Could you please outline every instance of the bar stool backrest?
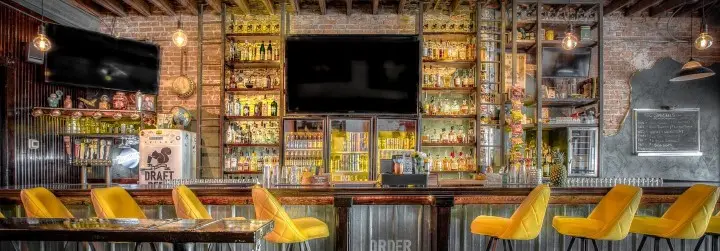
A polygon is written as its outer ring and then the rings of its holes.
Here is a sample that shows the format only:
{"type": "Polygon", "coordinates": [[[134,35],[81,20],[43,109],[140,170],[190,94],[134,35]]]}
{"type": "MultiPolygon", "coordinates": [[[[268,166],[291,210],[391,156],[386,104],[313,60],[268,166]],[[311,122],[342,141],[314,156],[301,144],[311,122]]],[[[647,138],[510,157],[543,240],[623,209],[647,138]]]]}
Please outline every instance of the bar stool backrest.
{"type": "Polygon", "coordinates": [[[27,217],[36,218],[74,218],[72,214],[56,196],[49,190],[43,187],[38,187],[34,188],[21,190],[20,195],[27,217]]]}
{"type": "Polygon", "coordinates": [[[194,192],[184,185],[180,185],[173,189],[172,196],[177,216],[177,217],[185,219],[212,219],[211,215],[210,215],[205,207],[200,201],[194,193],[194,192]]]}
{"type": "Polygon", "coordinates": [[[270,237],[271,238],[277,240],[281,243],[291,243],[304,241],[308,238],[304,234],[300,232],[282,206],[268,190],[259,186],[252,187],[252,195],[256,218],[259,220],[272,220],[274,224],[273,231],[266,236],[266,239],[270,237]]]}
{"type": "Polygon", "coordinates": [[[719,193],[717,187],[703,184],[696,184],[685,191],[668,209],[662,217],[662,218],[676,221],[678,225],[667,235],[673,238],[690,239],[697,239],[704,235],[714,208],[717,202],[719,193]]]}
{"type": "Polygon", "coordinates": [[[591,213],[588,218],[597,220],[603,223],[603,227],[593,236],[594,239],[613,240],[622,240],[628,235],[633,218],[637,212],[642,195],[642,189],[638,187],[623,185],[616,185],[605,195],[591,213]]]}
{"type": "Polygon", "coordinates": [[[501,237],[502,239],[527,240],[536,238],[539,234],[542,228],[545,215],[548,206],[550,195],[550,186],[543,184],[534,188],[513,214],[510,219],[512,220],[511,224],[501,237]]]}
{"type": "Polygon", "coordinates": [[[115,218],[129,218],[146,219],[145,214],[133,198],[129,194],[126,190],[121,187],[111,187],[109,188],[96,188],[91,190],[91,198],[95,212],[98,218],[112,219],[115,218]]]}

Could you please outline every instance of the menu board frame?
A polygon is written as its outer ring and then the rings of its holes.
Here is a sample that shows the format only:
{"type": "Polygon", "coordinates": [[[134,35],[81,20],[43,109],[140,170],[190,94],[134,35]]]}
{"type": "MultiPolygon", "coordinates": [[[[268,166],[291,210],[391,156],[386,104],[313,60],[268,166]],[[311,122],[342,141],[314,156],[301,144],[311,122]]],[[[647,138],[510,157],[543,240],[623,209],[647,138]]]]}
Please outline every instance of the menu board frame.
{"type": "Polygon", "coordinates": [[[701,145],[700,130],[700,116],[701,116],[699,108],[678,108],[676,109],[633,109],[633,147],[634,153],[638,156],[702,156],[702,152],[700,150],[701,145]],[[690,112],[697,113],[697,144],[697,150],[685,151],[647,151],[638,149],[638,134],[637,119],[638,113],[642,112],[690,112]]]}

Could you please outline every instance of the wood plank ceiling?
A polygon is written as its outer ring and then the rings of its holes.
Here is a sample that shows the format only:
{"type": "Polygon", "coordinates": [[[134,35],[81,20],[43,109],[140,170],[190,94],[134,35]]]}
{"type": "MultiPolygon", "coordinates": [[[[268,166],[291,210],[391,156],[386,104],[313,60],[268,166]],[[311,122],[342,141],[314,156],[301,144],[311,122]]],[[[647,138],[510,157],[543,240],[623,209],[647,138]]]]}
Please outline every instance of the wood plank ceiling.
{"type": "MultiPolygon", "coordinates": [[[[266,14],[273,14],[277,12],[277,6],[283,1],[287,1],[289,10],[295,12],[300,11],[300,0],[67,0],[77,7],[93,15],[100,16],[108,15],[122,17],[133,15],[147,16],[156,15],[163,15],[174,16],[180,14],[198,15],[198,4],[205,4],[207,10],[214,14],[219,13],[223,2],[236,7],[243,13],[266,14]]],[[[634,16],[647,15],[651,17],[660,17],[676,11],[676,16],[686,16],[701,9],[706,7],[706,13],[720,12],[720,0],[606,0],[604,8],[604,14],[609,15],[614,12],[620,12],[626,16],[634,16]]],[[[404,13],[405,5],[412,0],[355,0],[355,3],[351,0],[313,0],[319,8],[320,14],[326,14],[328,8],[342,6],[347,14],[351,13],[353,4],[367,4],[372,14],[379,14],[380,5],[395,5],[397,13],[404,13]]],[[[469,4],[469,1],[494,2],[499,0],[421,0],[431,5],[437,5],[443,2],[448,2],[453,13],[461,4],[469,4]]]]}

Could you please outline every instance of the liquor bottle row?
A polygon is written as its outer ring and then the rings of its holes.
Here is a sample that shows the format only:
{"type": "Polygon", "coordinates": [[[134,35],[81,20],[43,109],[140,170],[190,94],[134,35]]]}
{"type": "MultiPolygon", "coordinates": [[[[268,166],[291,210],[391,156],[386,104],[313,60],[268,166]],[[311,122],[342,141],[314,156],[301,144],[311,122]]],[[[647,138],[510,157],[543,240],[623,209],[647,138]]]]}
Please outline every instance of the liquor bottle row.
{"type": "Polygon", "coordinates": [[[367,172],[369,164],[368,153],[357,153],[355,154],[332,154],[330,161],[330,169],[334,172],[367,172]]]}
{"type": "Polygon", "coordinates": [[[71,118],[66,121],[65,128],[65,133],[74,134],[137,134],[140,128],[139,123],[117,122],[106,122],[90,118],[80,117],[82,118],[71,118]]]}
{"type": "Polygon", "coordinates": [[[423,58],[427,60],[474,60],[476,55],[475,48],[474,38],[466,42],[450,41],[425,41],[424,43],[423,58]]]}
{"type": "Polygon", "coordinates": [[[279,46],[277,42],[269,41],[266,44],[265,41],[249,43],[246,39],[246,41],[242,43],[240,42],[230,43],[230,51],[229,53],[230,57],[230,61],[276,61],[280,60],[280,51],[279,46]]]}
{"type": "Polygon", "coordinates": [[[473,87],[475,86],[474,79],[474,69],[441,68],[427,66],[423,66],[423,81],[422,86],[426,88],[450,88],[473,87]]]}
{"type": "Polygon", "coordinates": [[[226,96],[226,115],[231,116],[278,116],[278,103],[275,96],[259,95],[250,96],[228,93],[226,96]]]}
{"type": "Polygon", "coordinates": [[[369,148],[368,140],[369,140],[367,132],[347,132],[341,133],[335,132],[333,133],[332,152],[367,152],[369,148]]]}
{"type": "Polygon", "coordinates": [[[280,33],[280,23],[278,19],[272,20],[246,20],[246,18],[238,18],[234,16],[236,15],[231,15],[228,22],[228,26],[227,33],[238,33],[242,34],[253,33],[280,33]]]}
{"type": "Polygon", "coordinates": [[[474,100],[470,96],[466,96],[461,100],[458,98],[450,98],[446,96],[444,97],[441,95],[426,95],[423,101],[423,105],[424,111],[426,115],[472,115],[476,114],[476,108],[474,100]]]}
{"type": "Polygon", "coordinates": [[[241,88],[251,89],[274,88],[279,88],[281,84],[281,73],[279,69],[254,69],[250,70],[246,69],[236,69],[232,71],[232,74],[229,79],[229,83],[227,87],[232,89],[241,88]]]}
{"type": "Polygon", "coordinates": [[[286,132],[285,135],[286,149],[300,150],[309,149],[315,150],[318,149],[322,149],[323,145],[323,132],[286,132]]]}
{"type": "Polygon", "coordinates": [[[379,153],[379,159],[392,159],[393,156],[398,155],[406,155],[410,153],[415,152],[415,149],[406,149],[402,150],[394,149],[379,149],[381,150],[379,153]]]}
{"type": "Polygon", "coordinates": [[[226,131],[226,143],[239,144],[277,144],[279,141],[279,126],[277,121],[233,121],[228,124],[226,131]]]}
{"type": "Polygon", "coordinates": [[[320,148],[313,150],[287,150],[285,156],[285,160],[284,165],[289,166],[314,167],[322,167],[323,163],[323,153],[320,148]]]}
{"type": "Polygon", "coordinates": [[[274,166],[279,165],[279,154],[277,149],[264,148],[258,151],[253,150],[251,151],[247,150],[243,151],[238,148],[227,148],[225,156],[225,164],[224,169],[234,171],[255,172],[262,171],[262,168],[266,165],[270,165],[274,166]]]}
{"type": "Polygon", "coordinates": [[[445,150],[444,154],[437,154],[435,155],[429,154],[427,159],[428,167],[431,172],[454,171],[472,171],[476,170],[475,158],[472,151],[468,154],[464,154],[462,151],[456,152],[453,150],[449,152],[445,150]]]}
{"type": "Polygon", "coordinates": [[[449,127],[432,128],[432,130],[428,130],[426,126],[423,131],[422,142],[427,143],[442,143],[446,144],[463,143],[475,143],[476,138],[474,126],[471,122],[467,127],[466,131],[464,124],[459,124],[445,125],[449,127]]]}
{"type": "Polygon", "coordinates": [[[379,149],[384,150],[407,149],[415,149],[415,139],[416,141],[415,133],[409,132],[403,138],[402,136],[396,137],[381,137],[378,141],[379,149]]]}

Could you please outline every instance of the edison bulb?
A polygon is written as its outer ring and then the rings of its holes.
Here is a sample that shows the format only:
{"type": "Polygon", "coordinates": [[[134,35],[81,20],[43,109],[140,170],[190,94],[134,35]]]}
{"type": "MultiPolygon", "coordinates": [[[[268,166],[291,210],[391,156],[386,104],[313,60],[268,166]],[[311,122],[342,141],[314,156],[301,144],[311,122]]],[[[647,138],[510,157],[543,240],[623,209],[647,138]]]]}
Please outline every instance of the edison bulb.
{"type": "Polygon", "coordinates": [[[567,32],[565,37],[562,41],[562,48],[566,50],[572,50],[576,47],[578,43],[578,39],[573,33],[569,32],[567,32]]]}
{"type": "Polygon", "coordinates": [[[33,39],[33,43],[34,47],[43,52],[45,52],[51,49],[52,45],[50,41],[44,34],[40,33],[33,39]]]}
{"type": "Polygon", "coordinates": [[[178,47],[184,47],[187,43],[187,36],[183,30],[182,29],[178,29],[172,36],[172,40],[174,44],[178,47]]]}
{"type": "Polygon", "coordinates": [[[713,38],[706,32],[702,32],[697,38],[694,43],[695,48],[699,50],[704,50],[712,46],[713,42],[713,38]]]}

